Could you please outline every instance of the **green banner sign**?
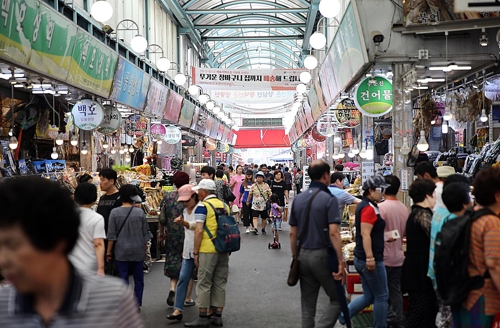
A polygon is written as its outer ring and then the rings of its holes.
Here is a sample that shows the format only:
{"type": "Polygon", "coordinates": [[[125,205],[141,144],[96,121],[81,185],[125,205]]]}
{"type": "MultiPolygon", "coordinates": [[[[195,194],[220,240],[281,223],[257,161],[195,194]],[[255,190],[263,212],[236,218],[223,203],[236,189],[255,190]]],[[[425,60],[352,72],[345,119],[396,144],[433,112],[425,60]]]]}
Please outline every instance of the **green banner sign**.
{"type": "Polygon", "coordinates": [[[363,79],[356,89],[355,94],[355,99],[354,99],[356,106],[361,112],[364,115],[372,117],[378,117],[384,115],[392,110],[392,101],[393,97],[392,92],[392,83],[384,77],[376,76],[374,77],[370,77],[363,79]]]}
{"type": "Polygon", "coordinates": [[[83,89],[89,92],[105,97],[109,97],[118,60],[118,55],[105,45],[82,29],[78,29],[74,50],[72,55],[70,68],[67,82],[83,89]]]}
{"type": "Polygon", "coordinates": [[[32,68],[62,80],[67,79],[71,61],[71,56],[74,47],[77,28],[71,21],[64,17],[42,2],[39,2],[39,10],[34,20],[28,21],[30,27],[34,27],[34,32],[32,36],[31,43],[32,50],[30,60],[28,64],[32,68]]]}

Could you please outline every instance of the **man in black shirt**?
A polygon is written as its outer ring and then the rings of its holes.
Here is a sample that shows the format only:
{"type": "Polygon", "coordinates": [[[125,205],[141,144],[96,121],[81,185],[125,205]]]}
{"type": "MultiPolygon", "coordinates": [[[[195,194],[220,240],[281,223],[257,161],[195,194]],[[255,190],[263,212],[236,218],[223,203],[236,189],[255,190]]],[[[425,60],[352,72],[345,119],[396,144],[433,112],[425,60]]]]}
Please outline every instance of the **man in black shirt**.
{"type": "Polygon", "coordinates": [[[266,164],[262,164],[260,167],[260,172],[261,170],[264,174],[265,175],[264,182],[270,185],[272,181],[274,178],[273,173],[272,175],[269,171],[268,173],[268,168],[266,164]]]}
{"type": "Polygon", "coordinates": [[[106,193],[100,197],[97,209],[97,213],[101,214],[104,218],[105,226],[105,231],[107,235],[108,230],[108,226],[109,216],[112,209],[116,208],[121,206],[122,204],[119,198],[118,188],[116,186],[117,176],[117,172],[111,169],[104,169],[99,173],[100,183],[100,190],[106,193]]]}

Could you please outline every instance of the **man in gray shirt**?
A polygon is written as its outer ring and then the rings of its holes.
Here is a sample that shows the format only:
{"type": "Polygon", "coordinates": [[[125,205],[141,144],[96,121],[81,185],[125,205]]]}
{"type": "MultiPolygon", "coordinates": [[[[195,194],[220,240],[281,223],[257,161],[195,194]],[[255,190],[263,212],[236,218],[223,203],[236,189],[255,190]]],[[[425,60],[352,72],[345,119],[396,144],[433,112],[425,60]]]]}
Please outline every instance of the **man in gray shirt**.
{"type": "Polygon", "coordinates": [[[305,226],[305,220],[308,214],[306,210],[308,203],[312,200],[306,236],[299,241],[301,245],[299,273],[300,280],[302,311],[302,328],[314,327],[317,301],[320,285],[324,289],[330,300],[316,326],[321,327],[333,327],[339,316],[341,309],[337,288],[335,280],[345,281],[344,263],[342,253],[342,246],[339,227],[340,221],[338,204],[336,198],[332,197],[328,189],[330,178],[330,168],[328,164],[322,161],[314,161],[307,170],[312,181],[308,189],[304,192],[296,196],[293,202],[289,221],[290,227],[290,243],[293,256],[297,256],[297,245],[298,239],[305,226]],[[333,273],[329,266],[329,259],[328,248],[331,243],[337,258],[338,266],[333,273]]]}
{"type": "Polygon", "coordinates": [[[3,274],[10,285],[0,288],[0,328],[73,327],[96,327],[103,328],[126,327],[140,328],[144,327],[131,291],[117,278],[83,274],[74,268],[68,258],[79,236],[79,214],[70,194],[57,183],[35,176],[30,176],[6,180],[0,183],[0,265],[3,274]],[[30,200],[29,206],[26,205],[26,199],[30,200]]]}
{"type": "Polygon", "coordinates": [[[340,172],[336,172],[331,175],[330,183],[332,184],[328,188],[331,193],[337,200],[339,204],[339,213],[341,220],[343,213],[345,205],[356,204],[360,203],[361,200],[353,196],[343,189],[344,185],[345,176],[340,172]]]}

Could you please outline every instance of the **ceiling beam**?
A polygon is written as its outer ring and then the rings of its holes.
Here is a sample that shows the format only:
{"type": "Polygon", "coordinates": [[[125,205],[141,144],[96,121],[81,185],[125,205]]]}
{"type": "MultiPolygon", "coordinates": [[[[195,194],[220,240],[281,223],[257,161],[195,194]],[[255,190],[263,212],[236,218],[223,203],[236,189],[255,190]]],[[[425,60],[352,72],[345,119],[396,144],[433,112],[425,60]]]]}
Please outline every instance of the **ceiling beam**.
{"type": "Polygon", "coordinates": [[[309,39],[314,29],[316,21],[316,17],[318,13],[319,9],[319,4],[320,0],[311,0],[311,5],[309,9],[308,10],[307,21],[307,25],[304,34],[304,38],[303,42],[302,47],[303,50],[307,50],[309,46],[309,39]]]}
{"type": "Polygon", "coordinates": [[[247,29],[270,28],[305,28],[307,24],[303,23],[291,23],[289,24],[239,24],[241,25],[234,24],[228,25],[230,24],[224,25],[195,25],[195,29],[204,29],[208,30],[219,29],[247,29]]]}
{"type": "Polygon", "coordinates": [[[305,35],[287,35],[275,36],[271,36],[267,35],[269,36],[241,36],[235,37],[237,36],[225,37],[207,37],[201,39],[204,41],[257,41],[280,40],[292,40],[303,39],[305,35]]]}
{"type": "Polygon", "coordinates": [[[223,15],[236,14],[247,14],[250,10],[252,13],[263,14],[272,14],[277,13],[281,14],[298,13],[306,13],[311,9],[305,8],[273,8],[251,9],[222,9],[218,10],[208,9],[198,9],[186,10],[185,13],[189,15],[210,15],[219,14],[223,15]]]}
{"type": "Polygon", "coordinates": [[[196,50],[200,50],[202,45],[201,38],[198,32],[195,28],[193,23],[189,17],[187,16],[177,0],[160,0],[159,2],[166,12],[171,12],[179,23],[180,26],[188,31],[187,33],[190,37],[191,41],[195,44],[198,49],[196,50]]]}

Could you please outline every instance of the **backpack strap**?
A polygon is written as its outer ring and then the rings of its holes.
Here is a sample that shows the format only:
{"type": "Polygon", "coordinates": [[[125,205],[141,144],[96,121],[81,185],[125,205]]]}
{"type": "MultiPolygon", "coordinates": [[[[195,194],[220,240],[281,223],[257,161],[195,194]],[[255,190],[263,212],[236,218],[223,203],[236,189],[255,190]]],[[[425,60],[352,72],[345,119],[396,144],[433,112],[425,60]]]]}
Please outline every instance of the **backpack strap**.
{"type": "MultiPolygon", "coordinates": [[[[216,222],[218,223],[219,214],[218,213],[217,209],[208,201],[204,202],[201,203],[206,204],[210,205],[210,206],[214,212],[216,217],[216,222]]],[[[214,238],[213,234],[211,233],[206,224],[206,220],[205,219],[204,226],[204,230],[207,234],[212,241],[214,238]]],[[[228,211],[227,210],[226,208],[226,204],[224,204],[224,210],[228,211]]],[[[207,217],[208,215],[208,209],[207,211],[207,217]]],[[[205,206],[206,208],[206,205],[205,206]]]]}

